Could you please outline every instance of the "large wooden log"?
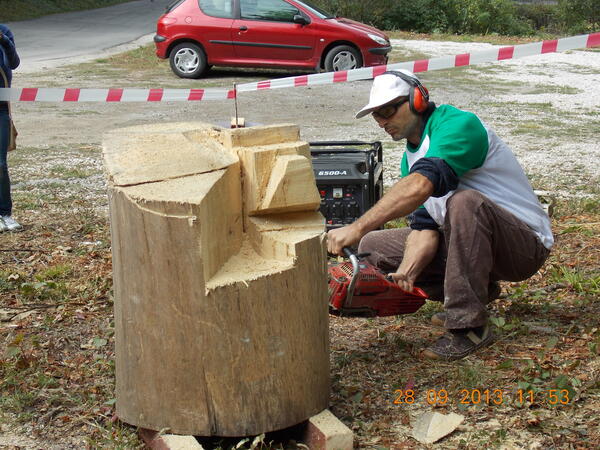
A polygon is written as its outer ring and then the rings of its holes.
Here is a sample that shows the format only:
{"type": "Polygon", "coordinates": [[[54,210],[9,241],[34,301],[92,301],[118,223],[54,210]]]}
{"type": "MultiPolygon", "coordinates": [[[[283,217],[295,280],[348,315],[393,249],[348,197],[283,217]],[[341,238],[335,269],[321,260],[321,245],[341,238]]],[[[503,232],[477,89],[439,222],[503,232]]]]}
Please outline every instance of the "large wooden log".
{"type": "Polygon", "coordinates": [[[113,131],[105,137],[104,153],[109,182],[115,306],[117,415],[124,421],[140,427],[180,434],[234,436],[258,434],[294,425],[327,408],[329,397],[329,362],[326,265],[324,245],[324,219],[317,210],[320,204],[306,144],[299,141],[299,128],[289,125],[228,130],[197,123],[136,126],[113,131]]]}

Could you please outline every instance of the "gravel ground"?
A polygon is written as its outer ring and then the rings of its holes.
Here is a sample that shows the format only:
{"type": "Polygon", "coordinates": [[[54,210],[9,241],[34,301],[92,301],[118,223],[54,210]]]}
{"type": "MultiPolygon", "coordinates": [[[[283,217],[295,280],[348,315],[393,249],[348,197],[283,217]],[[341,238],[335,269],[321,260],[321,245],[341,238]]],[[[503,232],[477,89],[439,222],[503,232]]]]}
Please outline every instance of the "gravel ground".
{"type": "MultiPolygon", "coordinates": [[[[495,63],[488,65],[499,69],[492,77],[501,80],[529,84],[576,88],[580,91],[574,94],[557,95],[553,92],[530,94],[508,94],[497,96],[500,101],[527,103],[538,103],[549,102],[554,107],[561,111],[570,112],[575,110],[592,112],[600,110],[600,96],[597,91],[600,80],[600,54],[587,51],[570,51],[561,53],[551,53],[495,63]]],[[[487,50],[496,46],[484,43],[465,43],[416,40],[392,40],[393,45],[398,46],[425,53],[433,57],[437,57],[462,53],[468,53],[487,50]]]]}
{"type": "MultiPolygon", "coordinates": [[[[600,53],[593,51],[570,51],[463,68],[423,73],[420,77],[430,90],[432,100],[438,103],[449,103],[476,113],[499,133],[512,147],[535,184],[563,196],[595,194],[600,177],[598,140],[600,96],[597,91],[600,80],[600,53]]],[[[105,132],[116,127],[155,122],[197,120],[210,123],[227,123],[234,114],[233,102],[208,101],[199,103],[75,104],[41,103],[13,105],[21,146],[48,149],[46,169],[54,164],[73,164],[98,170],[102,166],[98,152],[88,152],[80,158],[68,151],[69,159],[63,159],[65,149],[74,145],[98,147],[105,132]]],[[[356,120],[353,115],[367,101],[370,81],[344,84],[253,92],[239,95],[239,112],[247,121],[264,124],[288,122],[300,124],[303,140],[347,139],[382,140],[384,144],[385,184],[391,186],[397,174],[402,145],[392,141],[368,118],[356,120]]],[[[208,79],[195,81],[152,78],[137,80],[117,77],[108,80],[94,74],[81,78],[64,69],[53,69],[33,74],[15,73],[14,87],[49,86],[76,87],[159,87],[177,82],[179,87],[199,87],[207,82],[224,86],[247,79],[237,74],[213,69],[208,79]]],[[[491,44],[401,40],[393,40],[394,48],[434,56],[471,52],[489,48],[491,44]]],[[[27,173],[40,167],[24,160],[12,165],[15,183],[29,183],[27,173]]],[[[281,76],[281,73],[249,73],[251,79],[281,76]]],[[[103,190],[102,177],[95,177],[98,184],[94,190],[103,190]]]]}

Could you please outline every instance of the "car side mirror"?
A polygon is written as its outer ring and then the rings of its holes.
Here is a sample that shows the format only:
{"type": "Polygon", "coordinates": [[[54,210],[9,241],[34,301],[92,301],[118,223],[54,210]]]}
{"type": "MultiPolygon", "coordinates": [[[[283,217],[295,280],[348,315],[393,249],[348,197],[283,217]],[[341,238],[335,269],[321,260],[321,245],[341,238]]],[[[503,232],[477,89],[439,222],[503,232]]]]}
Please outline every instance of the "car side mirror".
{"type": "Polygon", "coordinates": [[[293,22],[299,24],[303,25],[307,25],[309,22],[306,17],[302,16],[304,15],[296,14],[293,18],[293,22]]]}

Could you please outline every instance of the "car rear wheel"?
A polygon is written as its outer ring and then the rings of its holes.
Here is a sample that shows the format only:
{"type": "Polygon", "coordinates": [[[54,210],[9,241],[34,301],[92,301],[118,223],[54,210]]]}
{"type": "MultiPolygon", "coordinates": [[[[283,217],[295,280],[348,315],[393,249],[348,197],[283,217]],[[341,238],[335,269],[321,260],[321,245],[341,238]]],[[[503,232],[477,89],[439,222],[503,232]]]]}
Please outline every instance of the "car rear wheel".
{"type": "Polygon", "coordinates": [[[182,78],[198,78],[204,73],[207,68],[207,59],[205,54],[201,47],[193,43],[187,42],[176,45],[170,53],[170,63],[172,71],[178,76],[182,78]]]}
{"type": "Polygon", "coordinates": [[[334,71],[342,71],[356,69],[362,67],[362,58],[359,52],[353,47],[346,45],[341,45],[333,48],[326,55],[324,63],[325,70],[329,72],[334,71]]]}

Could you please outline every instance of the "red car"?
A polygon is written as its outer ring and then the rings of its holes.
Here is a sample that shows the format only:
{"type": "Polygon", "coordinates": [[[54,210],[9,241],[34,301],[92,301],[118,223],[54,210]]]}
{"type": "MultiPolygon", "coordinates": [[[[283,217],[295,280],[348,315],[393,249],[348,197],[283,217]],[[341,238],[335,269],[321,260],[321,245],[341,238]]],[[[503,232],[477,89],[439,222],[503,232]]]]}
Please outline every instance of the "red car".
{"type": "Polygon", "coordinates": [[[167,12],[159,18],[155,37],[156,53],[159,58],[169,58],[173,72],[181,78],[199,78],[211,65],[247,67],[262,67],[334,71],[347,70],[368,66],[387,64],[387,55],[391,49],[388,37],[376,28],[351,20],[332,16],[305,0],[175,0],[167,8],[167,12]]]}

